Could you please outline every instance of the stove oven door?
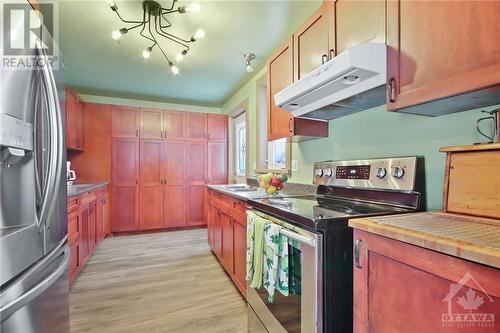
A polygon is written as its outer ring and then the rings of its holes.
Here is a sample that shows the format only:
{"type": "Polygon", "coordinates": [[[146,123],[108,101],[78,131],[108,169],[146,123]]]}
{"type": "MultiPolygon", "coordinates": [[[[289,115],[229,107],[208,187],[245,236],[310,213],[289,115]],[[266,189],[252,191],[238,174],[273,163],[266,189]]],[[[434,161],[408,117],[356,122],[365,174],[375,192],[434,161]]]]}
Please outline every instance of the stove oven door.
{"type": "Polygon", "coordinates": [[[289,238],[289,296],[284,296],[277,290],[272,304],[268,300],[268,294],[265,288],[253,289],[248,282],[248,291],[249,333],[271,332],[308,333],[322,332],[322,250],[322,235],[314,234],[281,221],[270,218],[270,222],[280,224],[283,228],[281,233],[289,238]]]}

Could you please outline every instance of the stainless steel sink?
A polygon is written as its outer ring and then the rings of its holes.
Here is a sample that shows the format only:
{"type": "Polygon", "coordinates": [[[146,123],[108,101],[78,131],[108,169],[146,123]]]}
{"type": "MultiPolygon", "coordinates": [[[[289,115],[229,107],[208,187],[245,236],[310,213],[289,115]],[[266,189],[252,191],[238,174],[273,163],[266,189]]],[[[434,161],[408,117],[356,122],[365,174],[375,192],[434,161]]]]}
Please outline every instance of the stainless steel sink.
{"type": "Polygon", "coordinates": [[[257,191],[260,189],[257,187],[245,184],[233,184],[235,185],[230,185],[222,186],[223,189],[236,192],[244,192],[257,191]]]}

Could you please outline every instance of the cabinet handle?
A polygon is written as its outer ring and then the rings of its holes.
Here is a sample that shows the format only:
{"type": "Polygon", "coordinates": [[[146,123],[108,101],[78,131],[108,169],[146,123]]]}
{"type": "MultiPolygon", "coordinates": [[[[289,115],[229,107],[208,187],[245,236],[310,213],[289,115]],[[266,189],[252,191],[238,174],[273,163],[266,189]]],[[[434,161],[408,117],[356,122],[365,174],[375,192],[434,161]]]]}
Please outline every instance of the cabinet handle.
{"type": "Polygon", "coordinates": [[[361,264],[360,263],[360,253],[362,244],[362,240],[358,239],[355,240],[354,256],[355,262],[355,266],[360,269],[362,268],[361,264]]]}
{"type": "Polygon", "coordinates": [[[136,137],[139,137],[139,131],[140,130],[136,129],[136,137]]]}
{"type": "Polygon", "coordinates": [[[136,178],[135,183],[137,186],[138,184],[138,180],[136,178]]]}
{"type": "Polygon", "coordinates": [[[290,133],[293,133],[293,127],[292,129],[293,123],[293,117],[290,117],[289,120],[288,124],[288,128],[290,133]]]}
{"type": "Polygon", "coordinates": [[[329,50],[329,59],[331,59],[335,57],[335,48],[334,50],[333,48],[329,50]]]}
{"type": "Polygon", "coordinates": [[[322,64],[325,64],[328,60],[328,56],[327,54],[323,54],[322,57],[322,64]]]}
{"type": "Polygon", "coordinates": [[[395,101],[395,93],[396,95],[395,88],[395,78],[391,78],[389,81],[388,86],[388,96],[389,102],[394,103],[395,101]]]}

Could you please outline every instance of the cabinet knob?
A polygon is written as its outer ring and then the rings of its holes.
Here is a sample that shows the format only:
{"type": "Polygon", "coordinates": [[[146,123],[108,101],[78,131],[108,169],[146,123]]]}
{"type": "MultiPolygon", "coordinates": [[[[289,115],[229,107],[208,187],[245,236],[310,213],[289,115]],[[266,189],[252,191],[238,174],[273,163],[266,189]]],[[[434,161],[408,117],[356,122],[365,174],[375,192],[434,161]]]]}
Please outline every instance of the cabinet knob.
{"type": "Polygon", "coordinates": [[[361,269],[362,267],[361,263],[360,262],[360,253],[362,244],[362,240],[360,239],[356,239],[355,242],[354,255],[355,265],[356,267],[361,269]]]}
{"type": "Polygon", "coordinates": [[[333,48],[329,50],[329,59],[331,59],[335,57],[335,48],[334,50],[333,48]]]}

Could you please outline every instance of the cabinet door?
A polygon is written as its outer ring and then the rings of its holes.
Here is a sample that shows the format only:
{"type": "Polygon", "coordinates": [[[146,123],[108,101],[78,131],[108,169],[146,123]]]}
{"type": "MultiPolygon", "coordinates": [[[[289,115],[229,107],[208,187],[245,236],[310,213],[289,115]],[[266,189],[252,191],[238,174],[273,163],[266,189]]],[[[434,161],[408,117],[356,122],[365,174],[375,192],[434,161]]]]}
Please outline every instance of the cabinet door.
{"type": "Polygon", "coordinates": [[[364,333],[407,332],[497,332],[499,328],[488,326],[464,326],[472,323],[449,320],[455,315],[491,314],[497,318],[500,314],[498,303],[500,299],[500,271],[492,267],[482,265],[358,230],[354,231],[355,246],[359,247],[359,260],[354,267],[354,332],[364,333]],[[473,296],[472,300],[482,298],[483,302],[474,307],[468,307],[459,299],[470,300],[469,293],[473,296]]]}
{"type": "Polygon", "coordinates": [[[165,111],[164,114],[164,124],[165,138],[170,139],[178,140],[182,140],[186,138],[185,129],[185,112],[179,112],[165,111]]]}
{"type": "Polygon", "coordinates": [[[218,208],[215,204],[213,207],[213,221],[212,219],[213,225],[212,224],[213,232],[213,242],[214,252],[216,256],[220,259],[222,256],[222,234],[221,219],[221,215],[220,208],[218,208]]]}
{"type": "Polygon", "coordinates": [[[163,111],[154,109],[148,109],[140,108],[140,137],[147,139],[159,139],[163,138],[163,111]]]}
{"type": "Polygon", "coordinates": [[[208,180],[210,184],[228,184],[228,169],[227,148],[227,144],[219,142],[208,142],[208,167],[207,165],[208,180]]]}
{"type": "Polygon", "coordinates": [[[78,97],[76,97],[75,102],[75,148],[79,150],[83,150],[84,148],[84,106],[83,104],[78,97]]]}
{"type": "MultiPolygon", "coordinates": [[[[500,49],[497,44],[500,33],[500,1],[387,1],[387,42],[389,46],[388,65],[388,92],[391,84],[394,86],[392,99],[388,98],[387,109],[394,110],[492,86],[500,82],[500,49]]],[[[429,115],[440,115],[440,110],[428,110],[429,115]]]]}
{"type": "Polygon", "coordinates": [[[233,222],[230,216],[220,209],[220,221],[222,233],[222,250],[221,254],[222,254],[220,259],[222,264],[228,273],[231,275],[233,274],[233,222]]]}
{"type": "Polygon", "coordinates": [[[134,138],[139,137],[139,132],[140,116],[138,108],[118,106],[112,106],[112,137],[134,138]]]}
{"type": "Polygon", "coordinates": [[[141,230],[147,230],[163,228],[163,169],[162,165],[163,155],[163,144],[162,140],[158,140],[140,139],[140,175],[139,179],[140,189],[140,226],[141,230]]]}
{"type": "MultiPolygon", "coordinates": [[[[209,247],[214,251],[213,236],[213,207],[210,201],[210,199],[206,198],[207,212],[207,239],[209,247]]],[[[207,191],[207,197],[210,196],[209,191],[207,191]]]]}
{"type": "Polygon", "coordinates": [[[88,219],[89,241],[89,252],[90,256],[95,250],[95,248],[97,241],[97,219],[96,202],[94,201],[89,204],[88,215],[88,219]]]}
{"type": "Polygon", "coordinates": [[[205,207],[204,203],[205,199],[206,185],[186,185],[187,191],[187,225],[193,226],[196,225],[206,225],[205,214],[205,207]]]}
{"type": "Polygon", "coordinates": [[[357,0],[335,0],[335,14],[337,54],[342,52],[355,45],[372,42],[373,43],[385,43],[385,21],[386,23],[385,12],[386,0],[373,0],[369,1],[357,0]]]}
{"type": "Polygon", "coordinates": [[[66,88],[66,141],[68,149],[76,149],[76,113],[75,109],[76,103],[76,96],[72,92],[70,88],[66,88]]]}
{"type": "Polygon", "coordinates": [[[269,141],[292,136],[294,132],[293,127],[293,117],[291,113],[277,107],[274,100],[274,95],[293,82],[293,39],[290,39],[287,43],[280,48],[268,61],[268,98],[269,102],[268,123],[268,139],[269,141]]]}
{"type": "Polygon", "coordinates": [[[187,139],[191,141],[207,141],[207,115],[203,113],[188,112],[186,115],[186,120],[185,124],[186,128],[187,139]]]}
{"type": "Polygon", "coordinates": [[[225,115],[211,114],[207,114],[208,141],[220,141],[227,142],[228,122],[228,117],[225,115]]]}
{"type": "Polygon", "coordinates": [[[246,219],[245,215],[234,214],[233,217],[233,248],[234,268],[234,272],[233,279],[239,290],[245,295],[246,295],[246,228],[246,219]]]}
{"type": "Polygon", "coordinates": [[[335,53],[334,46],[334,34],[330,30],[330,23],[332,3],[326,0],[320,7],[301,27],[294,35],[294,79],[296,81],[315,69],[330,58],[329,57],[335,53]]]}
{"type": "Polygon", "coordinates": [[[139,229],[139,191],[138,187],[139,169],[139,141],[136,139],[129,139],[121,138],[112,140],[112,201],[111,206],[112,232],[134,231],[139,229]]]}
{"type": "Polygon", "coordinates": [[[82,207],[80,212],[81,220],[81,230],[80,247],[79,266],[82,267],[85,265],[89,258],[90,254],[90,230],[89,226],[90,220],[90,210],[89,205],[85,205],[87,206],[82,207]]]}
{"type": "Polygon", "coordinates": [[[108,193],[107,193],[101,198],[102,202],[102,206],[103,232],[103,238],[111,234],[111,229],[110,210],[108,197],[108,193]]]}
{"type": "Polygon", "coordinates": [[[164,145],[165,147],[164,161],[163,165],[165,170],[164,203],[164,227],[181,227],[186,225],[186,189],[185,185],[186,179],[186,163],[185,142],[179,141],[167,140],[164,145]]]}

